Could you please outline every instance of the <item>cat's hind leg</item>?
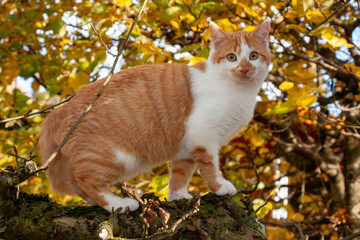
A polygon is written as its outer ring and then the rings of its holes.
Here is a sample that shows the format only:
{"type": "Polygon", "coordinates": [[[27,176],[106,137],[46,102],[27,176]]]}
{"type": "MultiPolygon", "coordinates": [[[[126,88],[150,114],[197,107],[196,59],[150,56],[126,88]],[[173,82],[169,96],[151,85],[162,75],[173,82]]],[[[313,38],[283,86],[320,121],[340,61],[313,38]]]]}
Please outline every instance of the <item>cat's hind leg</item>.
{"type": "Polygon", "coordinates": [[[196,165],[195,161],[189,159],[189,160],[185,159],[187,160],[178,160],[171,162],[171,166],[169,184],[169,191],[168,198],[169,201],[177,199],[186,198],[188,199],[192,197],[188,192],[187,189],[189,183],[195,169],[196,165]]]}
{"type": "Polygon", "coordinates": [[[139,205],[138,201],[134,199],[130,198],[122,198],[114,194],[109,190],[107,186],[115,181],[122,174],[124,174],[123,169],[117,168],[113,165],[102,162],[100,165],[99,161],[95,166],[88,161],[87,162],[86,166],[78,165],[78,168],[74,169],[73,176],[75,189],[73,191],[78,192],[84,196],[79,196],[88,198],[84,199],[91,203],[95,203],[110,212],[114,209],[114,211],[121,207],[122,209],[119,213],[124,213],[128,207],[129,211],[134,211],[138,209],[139,205]]]}

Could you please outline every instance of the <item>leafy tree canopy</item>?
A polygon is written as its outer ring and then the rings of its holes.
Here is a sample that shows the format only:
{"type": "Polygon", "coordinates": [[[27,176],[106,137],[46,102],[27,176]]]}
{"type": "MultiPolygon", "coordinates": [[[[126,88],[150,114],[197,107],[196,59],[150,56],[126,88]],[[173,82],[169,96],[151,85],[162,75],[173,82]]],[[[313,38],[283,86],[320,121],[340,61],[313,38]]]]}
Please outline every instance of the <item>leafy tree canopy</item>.
{"type": "MultiPolygon", "coordinates": [[[[134,29],[123,53],[119,70],[142,64],[172,62],[191,64],[207,59],[209,51],[209,35],[208,28],[210,19],[226,31],[251,30],[268,17],[271,21],[270,45],[272,53],[272,68],[259,96],[254,120],[221,150],[221,165],[224,175],[239,188],[250,186],[256,181],[247,152],[250,145],[262,179],[257,190],[250,196],[256,208],[268,201],[257,214],[266,225],[269,239],[292,239],[298,234],[297,229],[291,221],[304,223],[303,231],[313,239],[339,239],[360,228],[360,137],[359,132],[360,110],[359,106],[360,96],[360,14],[358,1],[311,0],[272,1],[254,0],[234,0],[214,1],[192,0],[153,0],[147,4],[146,10],[134,29]],[[284,219],[279,220],[279,213],[284,219]]],[[[48,107],[66,98],[82,86],[96,80],[99,75],[105,76],[111,66],[113,57],[141,6],[141,2],[133,0],[68,1],[14,1],[2,0],[0,4],[0,119],[10,118],[48,107]],[[19,82],[31,83],[31,93],[24,93],[19,82]]],[[[42,114],[0,123],[0,167],[15,166],[17,162],[7,153],[16,144],[19,155],[26,157],[37,141],[41,123],[47,114],[42,114]]],[[[143,191],[156,193],[161,197],[167,196],[167,166],[158,166],[150,173],[141,175],[129,183],[143,191]]],[[[61,197],[50,191],[45,173],[38,175],[21,184],[22,190],[33,193],[48,193],[55,201],[72,204],[83,203],[80,198],[61,197]]],[[[197,173],[192,180],[190,191],[207,192],[205,184],[197,173]]]]}

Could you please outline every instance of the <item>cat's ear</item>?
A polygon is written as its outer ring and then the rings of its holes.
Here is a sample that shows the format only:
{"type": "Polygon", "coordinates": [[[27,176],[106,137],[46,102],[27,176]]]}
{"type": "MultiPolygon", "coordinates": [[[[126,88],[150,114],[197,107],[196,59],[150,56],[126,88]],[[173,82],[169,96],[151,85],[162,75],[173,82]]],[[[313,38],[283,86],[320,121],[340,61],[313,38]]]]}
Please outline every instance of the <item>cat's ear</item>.
{"type": "Polygon", "coordinates": [[[253,31],[253,35],[257,37],[267,48],[268,46],[268,38],[270,30],[270,22],[268,19],[261,24],[253,31]]]}
{"type": "Polygon", "coordinates": [[[211,20],[209,28],[211,40],[211,44],[214,48],[215,50],[219,48],[223,43],[224,41],[227,37],[226,33],[217,25],[213,22],[211,20]]]}

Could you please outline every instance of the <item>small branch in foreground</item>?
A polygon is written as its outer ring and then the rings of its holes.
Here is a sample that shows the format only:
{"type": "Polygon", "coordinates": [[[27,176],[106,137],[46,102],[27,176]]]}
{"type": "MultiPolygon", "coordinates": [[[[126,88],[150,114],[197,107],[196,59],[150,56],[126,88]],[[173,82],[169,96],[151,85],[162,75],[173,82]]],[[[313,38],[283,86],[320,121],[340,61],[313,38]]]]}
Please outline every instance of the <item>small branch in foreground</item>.
{"type": "Polygon", "coordinates": [[[264,204],[263,204],[256,209],[255,212],[256,213],[262,209],[260,208],[262,208],[268,204],[271,198],[271,197],[272,196],[268,197],[264,204]]]}
{"type": "Polygon", "coordinates": [[[249,156],[257,179],[256,182],[252,188],[253,189],[247,189],[246,187],[241,189],[237,191],[236,195],[241,193],[246,194],[250,194],[256,190],[260,182],[260,175],[258,171],[257,170],[251,150],[251,146],[249,145],[248,149],[249,153],[249,156]]]}
{"type": "Polygon", "coordinates": [[[116,57],[116,54],[111,53],[111,52],[103,41],[100,34],[99,33],[95,28],[92,23],[90,23],[91,27],[93,30],[95,34],[100,40],[102,44],[105,48],[108,53],[114,57],[116,57]]]}
{"type": "Polygon", "coordinates": [[[348,240],[355,239],[355,238],[360,236],[360,232],[355,232],[357,233],[353,233],[344,238],[340,239],[343,240],[348,240]]]}
{"type": "Polygon", "coordinates": [[[303,234],[302,229],[302,224],[298,223],[293,225],[297,226],[296,227],[298,231],[300,236],[300,240],[308,240],[308,236],[303,234]]]}
{"type": "Polygon", "coordinates": [[[26,113],[23,115],[11,118],[7,118],[7,119],[0,120],[0,124],[3,123],[9,122],[14,120],[18,120],[24,118],[36,115],[42,113],[44,113],[49,110],[54,108],[55,107],[63,104],[71,100],[76,94],[73,95],[66,99],[61,102],[58,103],[46,108],[39,111],[33,112],[31,110],[26,113]]]}
{"type": "Polygon", "coordinates": [[[122,191],[123,191],[130,196],[135,199],[141,204],[143,205],[145,204],[143,200],[140,198],[139,197],[136,193],[134,189],[131,189],[131,192],[126,186],[122,185],[121,187],[122,191]]]}
{"type": "Polygon", "coordinates": [[[150,236],[148,236],[144,239],[151,239],[157,236],[162,235],[170,234],[175,232],[180,223],[181,223],[190,217],[199,212],[200,208],[199,210],[200,202],[200,197],[196,202],[193,208],[189,212],[185,214],[172,225],[171,228],[170,228],[158,233],[156,233],[150,236]]]}

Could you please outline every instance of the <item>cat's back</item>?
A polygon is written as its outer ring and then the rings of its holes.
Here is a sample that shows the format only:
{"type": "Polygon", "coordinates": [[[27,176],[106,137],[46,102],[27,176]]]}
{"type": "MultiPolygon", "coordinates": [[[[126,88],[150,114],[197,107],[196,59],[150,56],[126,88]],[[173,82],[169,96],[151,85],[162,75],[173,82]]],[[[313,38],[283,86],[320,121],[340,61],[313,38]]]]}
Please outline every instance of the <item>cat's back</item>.
{"type": "MultiPolygon", "coordinates": [[[[141,155],[146,155],[148,151],[157,148],[162,156],[161,148],[172,148],[171,152],[176,151],[177,146],[185,132],[184,124],[191,111],[192,99],[189,66],[182,64],[150,64],[130,68],[116,73],[105,88],[91,110],[80,123],[70,138],[67,145],[79,146],[95,144],[106,141],[112,145],[120,145],[128,151],[133,152],[135,148],[145,150],[141,155]],[[144,143],[151,140],[152,146],[144,143]]],[[[43,123],[42,132],[53,132],[46,137],[50,137],[58,145],[73,123],[77,120],[93,98],[106,79],[101,79],[79,89],[74,98],[63,106],[53,111],[43,123]]]]}

